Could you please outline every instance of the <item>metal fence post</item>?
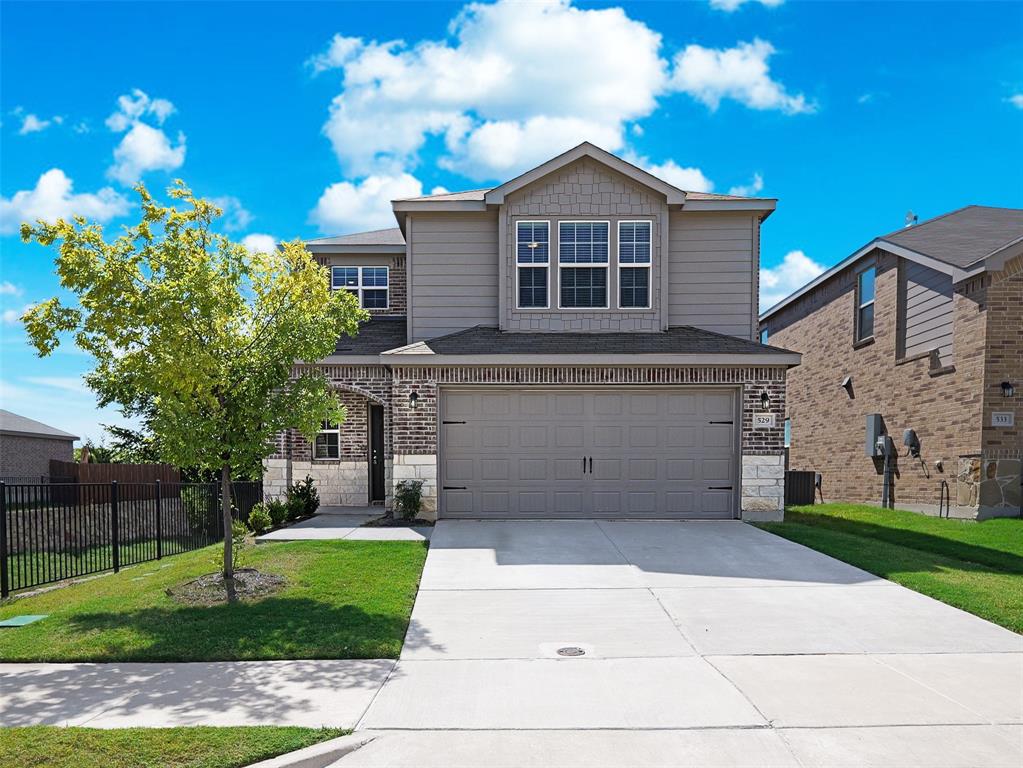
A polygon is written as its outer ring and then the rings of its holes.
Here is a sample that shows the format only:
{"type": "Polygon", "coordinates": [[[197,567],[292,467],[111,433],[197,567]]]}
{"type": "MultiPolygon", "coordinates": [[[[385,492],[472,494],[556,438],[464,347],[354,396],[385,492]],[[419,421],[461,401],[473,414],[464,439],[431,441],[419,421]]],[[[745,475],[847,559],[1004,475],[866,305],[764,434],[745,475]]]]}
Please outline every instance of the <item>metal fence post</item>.
{"type": "Polygon", "coordinates": [[[8,567],[7,517],[6,490],[6,482],[0,482],[0,598],[6,598],[10,592],[10,587],[8,567]]]}
{"type": "Polygon", "coordinates": [[[162,559],[162,532],[161,509],[161,483],[158,478],[155,482],[155,514],[156,536],[156,559],[162,559]]]}
{"type": "Polygon", "coordinates": [[[114,573],[118,572],[120,564],[119,545],[118,481],[111,481],[110,495],[111,503],[111,527],[112,549],[112,562],[114,573]]]}

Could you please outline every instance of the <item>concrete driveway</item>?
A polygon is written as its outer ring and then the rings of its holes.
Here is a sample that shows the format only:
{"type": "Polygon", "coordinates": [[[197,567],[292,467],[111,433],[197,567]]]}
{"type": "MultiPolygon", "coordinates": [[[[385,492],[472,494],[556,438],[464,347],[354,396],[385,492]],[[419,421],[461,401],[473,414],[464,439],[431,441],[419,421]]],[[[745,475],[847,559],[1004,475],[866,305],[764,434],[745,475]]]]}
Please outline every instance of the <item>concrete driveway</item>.
{"type": "Polygon", "coordinates": [[[440,522],[435,531],[402,657],[359,725],[379,737],[338,764],[345,766],[616,766],[741,765],[818,766],[852,765],[1017,766],[1023,762],[1023,637],[818,553],[739,522],[550,522],[440,522]],[[561,648],[582,648],[582,656],[561,657],[561,648]]]}

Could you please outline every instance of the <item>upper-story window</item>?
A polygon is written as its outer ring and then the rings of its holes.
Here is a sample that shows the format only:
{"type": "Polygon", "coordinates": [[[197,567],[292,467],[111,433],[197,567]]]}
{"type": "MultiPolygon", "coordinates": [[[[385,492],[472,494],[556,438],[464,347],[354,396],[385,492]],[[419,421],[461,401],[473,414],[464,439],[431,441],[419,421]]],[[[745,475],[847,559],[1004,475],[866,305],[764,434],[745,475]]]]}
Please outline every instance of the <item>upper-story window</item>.
{"type": "Polygon", "coordinates": [[[365,309],[388,309],[388,267],[361,267],[333,266],[331,272],[331,287],[335,290],[345,290],[359,298],[360,306],[365,309]]]}
{"type": "Polygon", "coordinates": [[[620,308],[649,308],[651,304],[650,290],[651,280],[651,221],[619,221],[618,226],[619,303],[620,308]]]}
{"type": "Polygon", "coordinates": [[[873,266],[857,273],[855,298],[856,304],[855,329],[855,341],[861,341],[873,336],[874,320],[875,282],[876,271],[873,266]]]}
{"type": "Polygon", "coordinates": [[[561,221],[559,225],[559,240],[558,245],[560,298],[559,307],[564,308],[608,308],[609,221],[561,221]]]}
{"type": "Polygon", "coordinates": [[[316,434],[314,449],[314,459],[340,459],[340,430],[339,425],[324,420],[321,424],[321,430],[316,434]]]}
{"type": "Polygon", "coordinates": [[[760,330],[759,339],[760,344],[767,344],[769,336],[768,330],[769,329],[765,327],[760,330]]]}
{"type": "Polygon", "coordinates": [[[549,301],[550,221],[519,221],[516,225],[517,303],[518,308],[531,309],[548,308],[549,301]]]}

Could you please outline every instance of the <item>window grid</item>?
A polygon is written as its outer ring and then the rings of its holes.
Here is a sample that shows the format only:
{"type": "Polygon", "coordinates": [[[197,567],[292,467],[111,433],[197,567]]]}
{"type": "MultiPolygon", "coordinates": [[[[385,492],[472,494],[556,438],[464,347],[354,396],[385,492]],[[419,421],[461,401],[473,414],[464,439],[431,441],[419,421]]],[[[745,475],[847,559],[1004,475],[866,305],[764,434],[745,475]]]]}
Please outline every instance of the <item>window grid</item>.
{"type": "Polygon", "coordinates": [[[335,266],[331,269],[331,290],[345,290],[359,299],[360,306],[365,309],[387,309],[389,305],[389,267],[361,267],[335,266]]]}
{"type": "Polygon", "coordinates": [[[516,291],[517,309],[548,309],[549,302],[550,222],[546,220],[516,222],[516,291]]]}
{"type": "Polygon", "coordinates": [[[873,336],[876,268],[872,266],[858,273],[856,277],[856,297],[855,342],[863,341],[873,336]]]}
{"type": "Polygon", "coordinates": [[[340,429],[339,425],[325,421],[321,423],[321,429],[316,435],[314,447],[314,458],[323,460],[336,459],[340,459],[340,429]]]}
{"type": "Polygon", "coordinates": [[[652,222],[645,220],[629,221],[618,221],[618,262],[619,288],[618,307],[625,309],[649,309],[653,304],[650,290],[652,255],[652,222]]]}
{"type": "Polygon", "coordinates": [[[604,309],[609,308],[608,283],[609,243],[610,221],[560,221],[558,243],[559,279],[559,308],[604,309]]]}

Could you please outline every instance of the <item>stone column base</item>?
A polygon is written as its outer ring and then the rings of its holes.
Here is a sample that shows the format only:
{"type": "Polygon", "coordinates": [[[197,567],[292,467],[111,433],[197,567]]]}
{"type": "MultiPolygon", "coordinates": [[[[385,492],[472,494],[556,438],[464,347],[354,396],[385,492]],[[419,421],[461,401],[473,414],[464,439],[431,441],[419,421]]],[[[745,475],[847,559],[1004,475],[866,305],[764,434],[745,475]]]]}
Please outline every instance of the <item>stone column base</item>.
{"type": "Polygon", "coordinates": [[[742,455],[741,501],[742,520],[760,522],[778,522],[784,520],[784,455],[742,455]]]}

